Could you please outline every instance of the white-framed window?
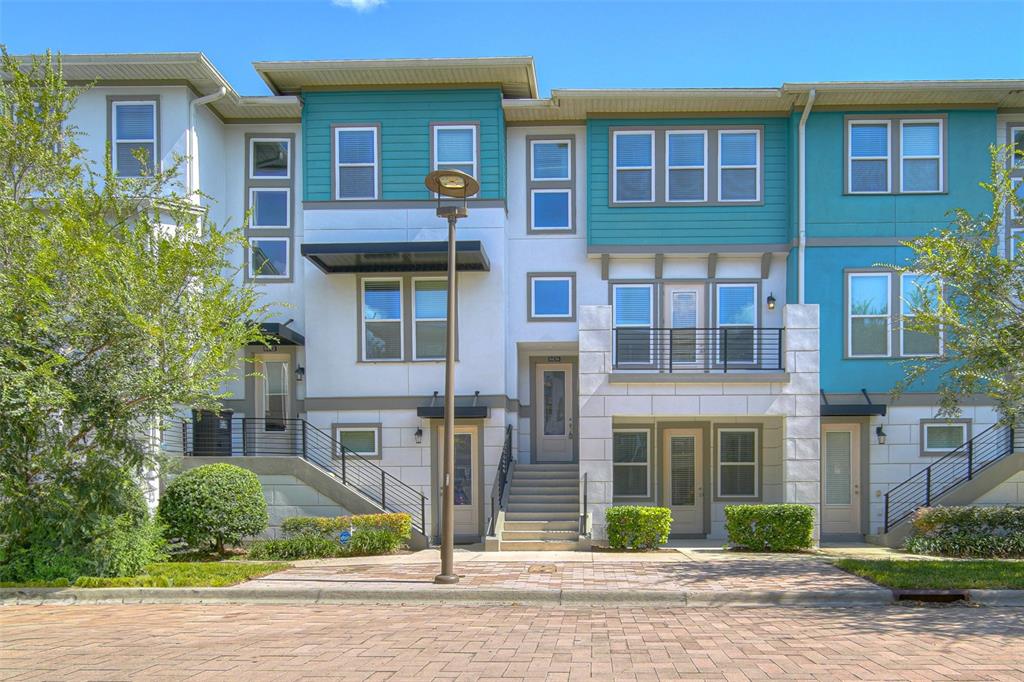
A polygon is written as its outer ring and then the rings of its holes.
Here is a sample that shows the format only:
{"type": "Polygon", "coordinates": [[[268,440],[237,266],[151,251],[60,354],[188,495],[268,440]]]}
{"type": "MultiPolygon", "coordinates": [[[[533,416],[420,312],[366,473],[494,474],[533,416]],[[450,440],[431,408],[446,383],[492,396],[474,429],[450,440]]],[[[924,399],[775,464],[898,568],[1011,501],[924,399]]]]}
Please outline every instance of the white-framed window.
{"type": "Polygon", "coordinates": [[[900,121],[901,142],[900,147],[901,168],[900,175],[900,191],[906,193],[934,193],[943,191],[943,170],[944,141],[942,120],[905,119],[900,121]]]}
{"type": "Polygon", "coordinates": [[[1024,168],[1024,126],[1014,126],[1009,129],[1009,136],[1008,143],[1011,147],[1012,161],[1013,168],[1024,168]]]}
{"type": "Polygon", "coordinates": [[[530,276],[530,317],[538,319],[572,319],[573,315],[572,307],[573,293],[573,276],[530,276]]]}
{"type": "Polygon", "coordinates": [[[572,179],[571,158],[571,140],[531,140],[531,181],[568,181],[572,179]]]}
{"type": "Polygon", "coordinates": [[[375,279],[362,279],[361,293],[362,305],[362,360],[367,361],[399,361],[403,359],[403,329],[402,306],[403,287],[401,278],[375,279]]]}
{"type": "Polygon", "coordinates": [[[727,361],[731,363],[753,363],[756,355],[755,332],[758,317],[756,292],[758,287],[752,283],[721,283],[716,285],[716,326],[719,330],[718,357],[720,362],[727,361]]]}
{"type": "MultiPolygon", "coordinates": [[[[1015,258],[1020,249],[1024,249],[1024,215],[1012,205],[1008,209],[1009,231],[1009,258],[1015,258]]],[[[1011,185],[1014,191],[1020,198],[1022,203],[1024,203],[1024,177],[1015,177],[1011,179],[1011,185]]],[[[1020,130],[1024,131],[1024,127],[1020,130]]]]}
{"type": "Polygon", "coordinates": [[[378,427],[362,427],[343,425],[335,425],[334,436],[336,443],[346,450],[361,456],[371,458],[380,458],[380,445],[378,439],[378,427]]]}
{"type": "Polygon", "coordinates": [[[922,452],[932,454],[945,454],[962,446],[968,440],[968,425],[964,422],[947,422],[923,423],[923,435],[922,452]]]}
{"type": "Polygon", "coordinates": [[[265,280],[286,279],[290,276],[290,237],[255,237],[249,239],[249,275],[251,279],[265,280]]]}
{"type": "Polygon", "coordinates": [[[274,179],[285,180],[290,179],[290,150],[291,140],[287,138],[261,137],[252,137],[249,142],[249,179],[274,179]]]}
{"type": "Polygon", "coordinates": [[[572,191],[568,188],[560,188],[558,189],[531,189],[531,230],[572,230],[572,191]]]}
{"type": "Polygon", "coordinates": [[[901,356],[939,356],[942,351],[942,334],[934,335],[907,329],[904,320],[913,319],[913,309],[922,307],[923,300],[931,299],[933,309],[941,292],[932,276],[914,273],[901,273],[900,281],[901,315],[900,336],[901,356]]]}
{"type": "Polygon", "coordinates": [[[851,357],[887,357],[891,355],[891,321],[890,312],[891,290],[891,272],[871,272],[869,273],[849,273],[847,285],[847,354],[851,357]]]}
{"type": "Polygon", "coordinates": [[[719,130],[719,181],[718,200],[724,202],[739,202],[758,201],[760,197],[760,130],[719,130]]]}
{"type": "Polygon", "coordinates": [[[111,142],[114,173],[120,177],[139,177],[145,174],[151,174],[158,163],[157,136],[157,103],[153,101],[112,101],[112,118],[111,127],[113,138],[111,142]],[[135,155],[140,152],[145,157],[145,165],[135,155]]]}
{"type": "Polygon", "coordinates": [[[643,365],[652,363],[653,346],[653,336],[652,332],[654,313],[652,284],[615,284],[613,290],[614,347],[614,361],[618,364],[636,364],[643,365]]]}
{"type": "Polygon", "coordinates": [[[654,131],[613,131],[613,196],[616,203],[641,203],[654,201],[654,131]]]}
{"type": "Polygon", "coordinates": [[[260,362],[263,385],[261,405],[264,422],[263,431],[284,431],[287,425],[289,398],[290,365],[288,361],[267,359],[260,362]]]}
{"type": "Polygon", "coordinates": [[[433,169],[438,170],[459,170],[475,178],[477,177],[477,127],[473,125],[436,125],[433,129],[433,169]]]}
{"type": "Polygon", "coordinates": [[[445,358],[447,327],[447,281],[443,279],[426,279],[414,278],[413,283],[413,347],[415,360],[436,360],[445,358]]]}
{"type": "Polygon", "coordinates": [[[758,468],[759,464],[758,433],[756,429],[744,428],[720,428],[718,432],[718,494],[719,498],[730,497],[755,498],[759,495],[758,468]]]}
{"type": "Polygon", "coordinates": [[[887,193],[891,190],[890,135],[891,122],[887,120],[857,120],[848,122],[847,131],[848,164],[847,173],[849,193],[887,193]]]}
{"type": "Polygon", "coordinates": [[[646,429],[614,429],[613,434],[613,498],[645,498],[650,496],[650,431],[646,429]]]}
{"type": "Polygon", "coordinates": [[[671,131],[666,131],[666,165],[665,194],[667,202],[703,202],[707,200],[707,131],[701,130],[671,131]]]}
{"type": "Polygon", "coordinates": [[[335,198],[339,200],[376,200],[379,194],[378,181],[378,152],[379,148],[378,127],[335,127],[335,159],[337,164],[335,186],[335,198]]]}
{"type": "Polygon", "coordinates": [[[536,231],[552,230],[552,231],[573,229],[572,203],[573,199],[572,182],[572,139],[542,139],[530,141],[530,228],[536,231]]]}
{"type": "Polygon", "coordinates": [[[249,203],[251,212],[250,229],[290,229],[290,188],[250,187],[249,192],[249,203]]]}

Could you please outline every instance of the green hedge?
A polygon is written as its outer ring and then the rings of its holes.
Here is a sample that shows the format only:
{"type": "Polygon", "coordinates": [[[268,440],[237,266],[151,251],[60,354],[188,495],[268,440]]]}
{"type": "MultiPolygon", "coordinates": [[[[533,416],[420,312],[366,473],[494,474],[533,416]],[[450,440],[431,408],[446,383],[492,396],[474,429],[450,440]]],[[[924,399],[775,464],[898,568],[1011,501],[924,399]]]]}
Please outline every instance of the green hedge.
{"type": "Polygon", "coordinates": [[[609,545],[612,549],[635,549],[639,550],[654,549],[667,542],[671,527],[672,517],[669,509],[662,507],[640,506],[612,506],[605,511],[606,529],[609,545]]]}
{"type": "Polygon", "coordinates": [[[724,508],[726,519],[726,529],[730,543],[734,546],[755,551],[784,552],[810,548],[813,544],[814,511],[811,506],[798,504],[754,504],[750,505],[729,505],[724,508]]]}
{"type": "Polygon", "coordinates": [[[912,534],[905,543],[905,549],[913,553],[955,557],[986,558],[1024,558],[1024,507],[990,507],[964,506],[960,507],[930,507],[919,509],[912,519],[912,534]]]}
{"type": "Polygon", "coordinates": [[[252,543],[249,549],[249,558],[261,560],[289,560],[390,554],[404,546],[411,537],[412,526],[411,517],[403,513],[389,513],[332,517],[289,517],[282,522],[281,528],[284,538],[272,540],[259,540],[252,543]],[[352,533],[351,538],[345,546],[340,543],[339,533],[350,528],[352,533]]]}

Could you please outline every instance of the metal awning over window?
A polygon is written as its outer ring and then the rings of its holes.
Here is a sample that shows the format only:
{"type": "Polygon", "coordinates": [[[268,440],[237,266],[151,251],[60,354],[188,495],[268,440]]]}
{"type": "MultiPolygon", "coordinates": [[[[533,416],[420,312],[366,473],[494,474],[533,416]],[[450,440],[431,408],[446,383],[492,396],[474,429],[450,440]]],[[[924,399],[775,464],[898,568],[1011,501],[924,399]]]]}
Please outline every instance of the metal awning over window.
{"type": "Polygon", "coordinates": [[[844,403],[840,404],[830,403],[824,389],[820,389],[822,401],[820,408],[820,416],[838,416],[847,417],[870,416],[886,416],[888,407],[884,404],[873,403],[865,389],[860,390],[865,399],[865,403],[844,403]]]}
{"type": "MultiPolygon", "coordinates": [[[[443,272],[447,270],[447,257],[448,243],[444,241],[344,243],[302,244],[301,254],[325,273],[425,272],[443,272]]],[[[489,271],[490,264],[481,241],[462,240],[456,242],[456,263],[458,271],[489,271]]]]}

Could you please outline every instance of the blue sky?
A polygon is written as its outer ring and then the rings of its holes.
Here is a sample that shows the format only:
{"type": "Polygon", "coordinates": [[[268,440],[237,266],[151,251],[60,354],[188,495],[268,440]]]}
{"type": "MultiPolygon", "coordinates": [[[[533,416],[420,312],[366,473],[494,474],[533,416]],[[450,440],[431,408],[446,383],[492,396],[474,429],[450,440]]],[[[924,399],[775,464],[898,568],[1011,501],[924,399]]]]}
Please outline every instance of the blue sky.
{"type": "Polygon", "coordinates": [[[13,53],[37,52],[49,48],[65,52],[204,51],[241,94],[266,94],[266,88],[250,66],[253,60],[528,55],[535,57],[542,94],[553,88],[774,86],[786,81],[976,78],[1024,78],[1024,48],[1018,43],[1024,23],[1024,0],[986,2],[867,0],[848,2],[826,0],[793,2],[669,1],[654,2],[539,0],[508,2],[485,0],[257,0],[124,0],[108,2],[41,0],[0,0],[0,39],[13,53]]]}

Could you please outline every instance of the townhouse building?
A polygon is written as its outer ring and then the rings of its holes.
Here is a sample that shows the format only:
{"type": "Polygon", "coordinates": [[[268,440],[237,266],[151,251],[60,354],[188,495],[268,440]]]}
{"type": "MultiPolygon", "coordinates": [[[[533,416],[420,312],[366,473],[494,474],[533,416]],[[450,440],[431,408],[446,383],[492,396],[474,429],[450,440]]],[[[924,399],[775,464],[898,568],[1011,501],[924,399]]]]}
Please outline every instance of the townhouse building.
{"type": "MultiPolygon", "coordinates": [[[[815,508],[817,538],[894,540],[916,506],[951,502],[1024,503],[1021,438],[1002,426],[984,396],[969,401],[958,421],[939,419],[934,377],[895,400],[888,394],[902,376],[901,358],[941,354],[943,341],[901,329],[909,299],[935,291],[935,283],[893,270],[911,255],[901,242],[948,222],[948,209],[988,210],[989,145],[1024,142],[1024,80],[792,84],[760,89],[555,90],[541,98],[530,58],[256,62],[272,96],[239,96],[201,54],[65,56],[65,75],[98,84],[83,96],[73,116],[92,159],[99,164],[109,141],[119,173],[139,172],[126,150],[143,144],[160,164],[187,155],[184,184],[217,223],[245,224],[250,247],[237,255],[245,279],[278,307],[267,327],[277,344],[243,349],[224,417],[182,425],[178,454],[236,456],[235,462],[259,470],[278,513],[332,513],[369,506],[410,512],[426,540],[438,535],[445,325],[457,324],[455,496],[457,540],[506,549],[569,548],[604,539],[604,509],[616,504],[654,504],[672,509],[674,537],[724,538],[725,505],[798,501],[815,508]],[[422,180],[429,171],[460,169],[481,182],[457,236],[458,320],[446,320],[446,226],[422,180]],[[267,463],[285,457],[308,468],[273,468],[267,463]]],[[[1020,224],[1008,217],[1004,249],[1013,254],[1020,224]]]]}

